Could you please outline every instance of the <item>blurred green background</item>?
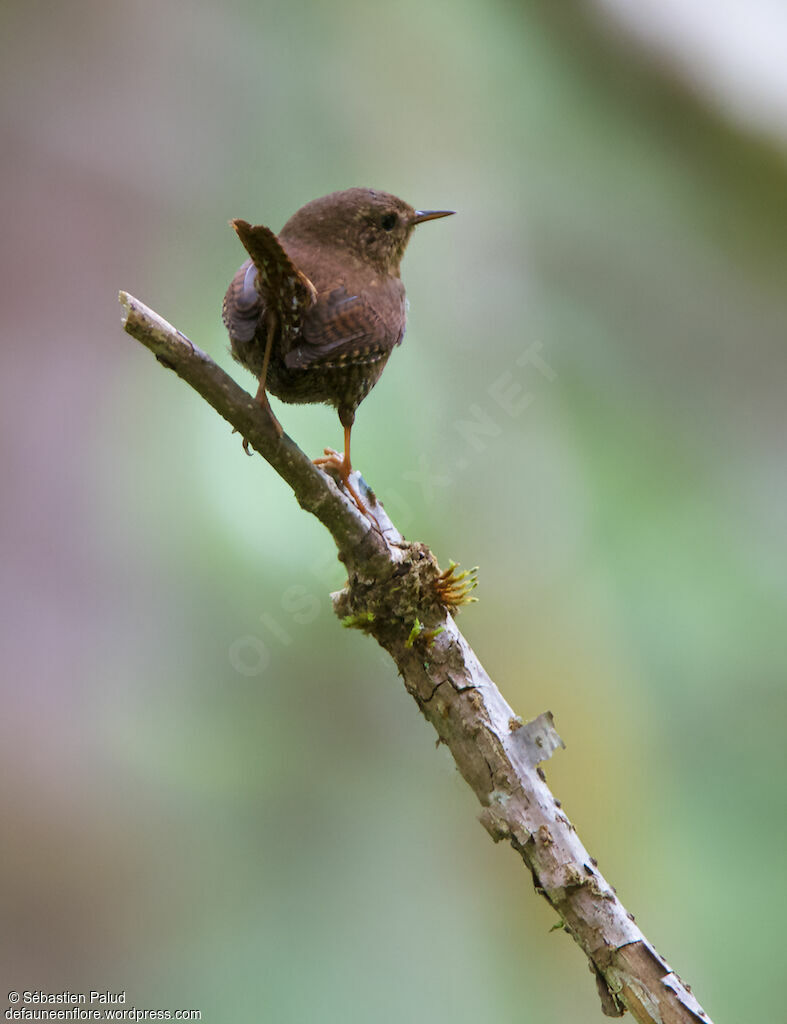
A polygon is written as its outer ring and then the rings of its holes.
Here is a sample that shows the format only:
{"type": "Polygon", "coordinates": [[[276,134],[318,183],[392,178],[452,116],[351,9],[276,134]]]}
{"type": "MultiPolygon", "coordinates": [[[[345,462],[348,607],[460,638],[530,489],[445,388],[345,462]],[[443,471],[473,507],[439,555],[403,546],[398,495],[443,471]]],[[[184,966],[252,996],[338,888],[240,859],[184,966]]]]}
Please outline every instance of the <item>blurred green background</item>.
{"type": "MultiPolygon", "coordinates": [[[[716,1020],[782,1020],[781,919],[784,913],[785,518],[787,189],[785,90],[759,102],[730,32],[727,59],[748,100],[733,111],[678,25],[679,47],[622,29],[602,8],[573,2],[335,3],[11,2],[0,13],[2,420],[3,711],[0,732],[2,812],[0,996],[10,989],[126,989],[129,1006],[201,1010],[203,1021],[592,1021],[602,1019],[592,975],[510,849],[493,845],[476,820],[479,808],[379,650],[333,618],[327,594],[344,581],[329,538],[259,458],[247,459],[224,422],[121,331],[117,289],[130,290],[182,329],[251,388],[254,380],[230,361],[219,312],[225,287],[244,255],[226,221],[236,216],[278,227],[306,200],[353,184],[392,190],[416,206],[456,208],[459,216],[419,230],[402,267],[411,305],[408,336],[355,421],[354,460],[408,536],[481,571],[480,601],[459,622],[515,710],[527,718],[551,708],[567,746],[546,767],[550,784],[629,910],[716,1020]]],[[[310,454],[342,441],[334,411],[276,405],[285,427],[310,454]]],[[[697,0],[686,5],[718,28],[716,7],[697,0]]]]}

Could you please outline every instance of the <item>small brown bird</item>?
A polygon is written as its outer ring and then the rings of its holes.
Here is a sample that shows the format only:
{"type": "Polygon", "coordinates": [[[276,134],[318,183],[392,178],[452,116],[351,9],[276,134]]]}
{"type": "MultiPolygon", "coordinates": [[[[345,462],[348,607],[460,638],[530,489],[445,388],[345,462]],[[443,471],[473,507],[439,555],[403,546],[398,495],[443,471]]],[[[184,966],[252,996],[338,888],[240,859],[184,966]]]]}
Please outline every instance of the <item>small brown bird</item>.
{"type": "MultiPolygon", "coordinates": [[[[291,217],[277,237],[270,229],[238,220],[231,222],[251,258],[239,268],[225,296],[222,315],[229,333],[233,357],[259,378],[258,400],[270,410],[266,390],[286,403],[325,403],[335,407],[344,428],[345,446],[343,458],[330,448],[315,464],[337,469],[342,482],[362,511],[366,508],[348,480],[351,471],[350,436],[356,409],[378,380],[393,349],[403,340],[406,320],[405,290],[400,278],[400,264],[413,229],[418,224],[454,213],[448,210],[418,211],[390,193],[353,187],[309,202],[291,217]]],[[[270,411],[278,430],[282,429],[270,411]]]]}

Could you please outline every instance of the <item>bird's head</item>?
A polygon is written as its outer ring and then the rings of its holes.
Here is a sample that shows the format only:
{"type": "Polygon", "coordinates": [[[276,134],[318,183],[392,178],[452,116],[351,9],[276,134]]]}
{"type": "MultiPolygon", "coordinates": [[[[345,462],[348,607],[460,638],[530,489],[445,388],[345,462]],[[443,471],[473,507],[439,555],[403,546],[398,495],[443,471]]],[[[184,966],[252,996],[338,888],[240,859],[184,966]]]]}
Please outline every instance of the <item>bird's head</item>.
{"type": "Polygon", "coordinates": [[[417,210],[392,194],[366,188],[352,188],[333,193],[308,203],[296,212],[285,225],[279,236],[281,240],[322,246],[351,259],[360,266],[367,265],[386,275],[398,276],[400,264],[412,232],[419,223],[451,215],[455,211],[443,210],[417,210]]]}

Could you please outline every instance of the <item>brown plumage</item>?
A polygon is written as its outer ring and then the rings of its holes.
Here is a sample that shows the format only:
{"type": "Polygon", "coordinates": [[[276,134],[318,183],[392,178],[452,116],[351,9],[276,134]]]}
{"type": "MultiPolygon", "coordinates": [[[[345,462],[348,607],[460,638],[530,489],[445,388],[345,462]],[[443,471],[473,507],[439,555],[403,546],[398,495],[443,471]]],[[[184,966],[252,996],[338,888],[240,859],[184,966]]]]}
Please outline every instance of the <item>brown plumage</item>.
{"type": "Polygon", "coordinates": [[[361,508],[363,504],[350,486],[350,434],[357,407],[378,380],[391,353],[404,337],[406,317],[405,290],[400,278],[400,262],[416,224],[448,215],[453,211],[418,211],[391,194],[356,187],[309,202],[291,217],[277,237],[269,228],[237,220],[232,223],[250,257],[238,270],[224,298],[223,319],[229,333],[233,356],[261,380],[257,398],[267,407],[266,391],[288,403],[328,403],[336,408],[345,431],[345,451],[343,459],[329,449],[316,463],[338,469],[341,479],[361,508]]]}

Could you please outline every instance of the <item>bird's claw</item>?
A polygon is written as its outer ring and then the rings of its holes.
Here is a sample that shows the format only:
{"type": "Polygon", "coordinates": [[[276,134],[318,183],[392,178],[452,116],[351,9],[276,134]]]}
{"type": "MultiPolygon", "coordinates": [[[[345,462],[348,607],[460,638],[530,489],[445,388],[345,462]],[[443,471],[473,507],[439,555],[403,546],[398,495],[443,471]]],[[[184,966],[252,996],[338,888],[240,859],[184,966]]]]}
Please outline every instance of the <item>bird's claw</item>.
{"type": "MultiPolygon", "coordinates": [[[[243,437],[242,442],[242,446],[244,451],[246,455],[251,457],[254,454],[249,449],[250,442],[248,438],[243,437]]],[[[235,434],[239,433],[238,428],[233,428],[231,433],[235,434]]]]}
{"type": "Polygon", "coordinates": [[[324,455],[313,460],[313,464],[321,468],[333,469],[343,475],[345,467],[344,455],[337,452],[331,448],[324,448],[324,455]]]}
{"type": "Polygon", "coordinates": [[[341,484],[350,496],[362,515],[367,516],[374,522],[366,506],[358,493],[349,480],[351,469],[344,455],[337,452],[331,448],[324,448],[324,455],[313,460],[313,464],[326,471],[331,470],[335,471],[339,477],[341,484]]]}

